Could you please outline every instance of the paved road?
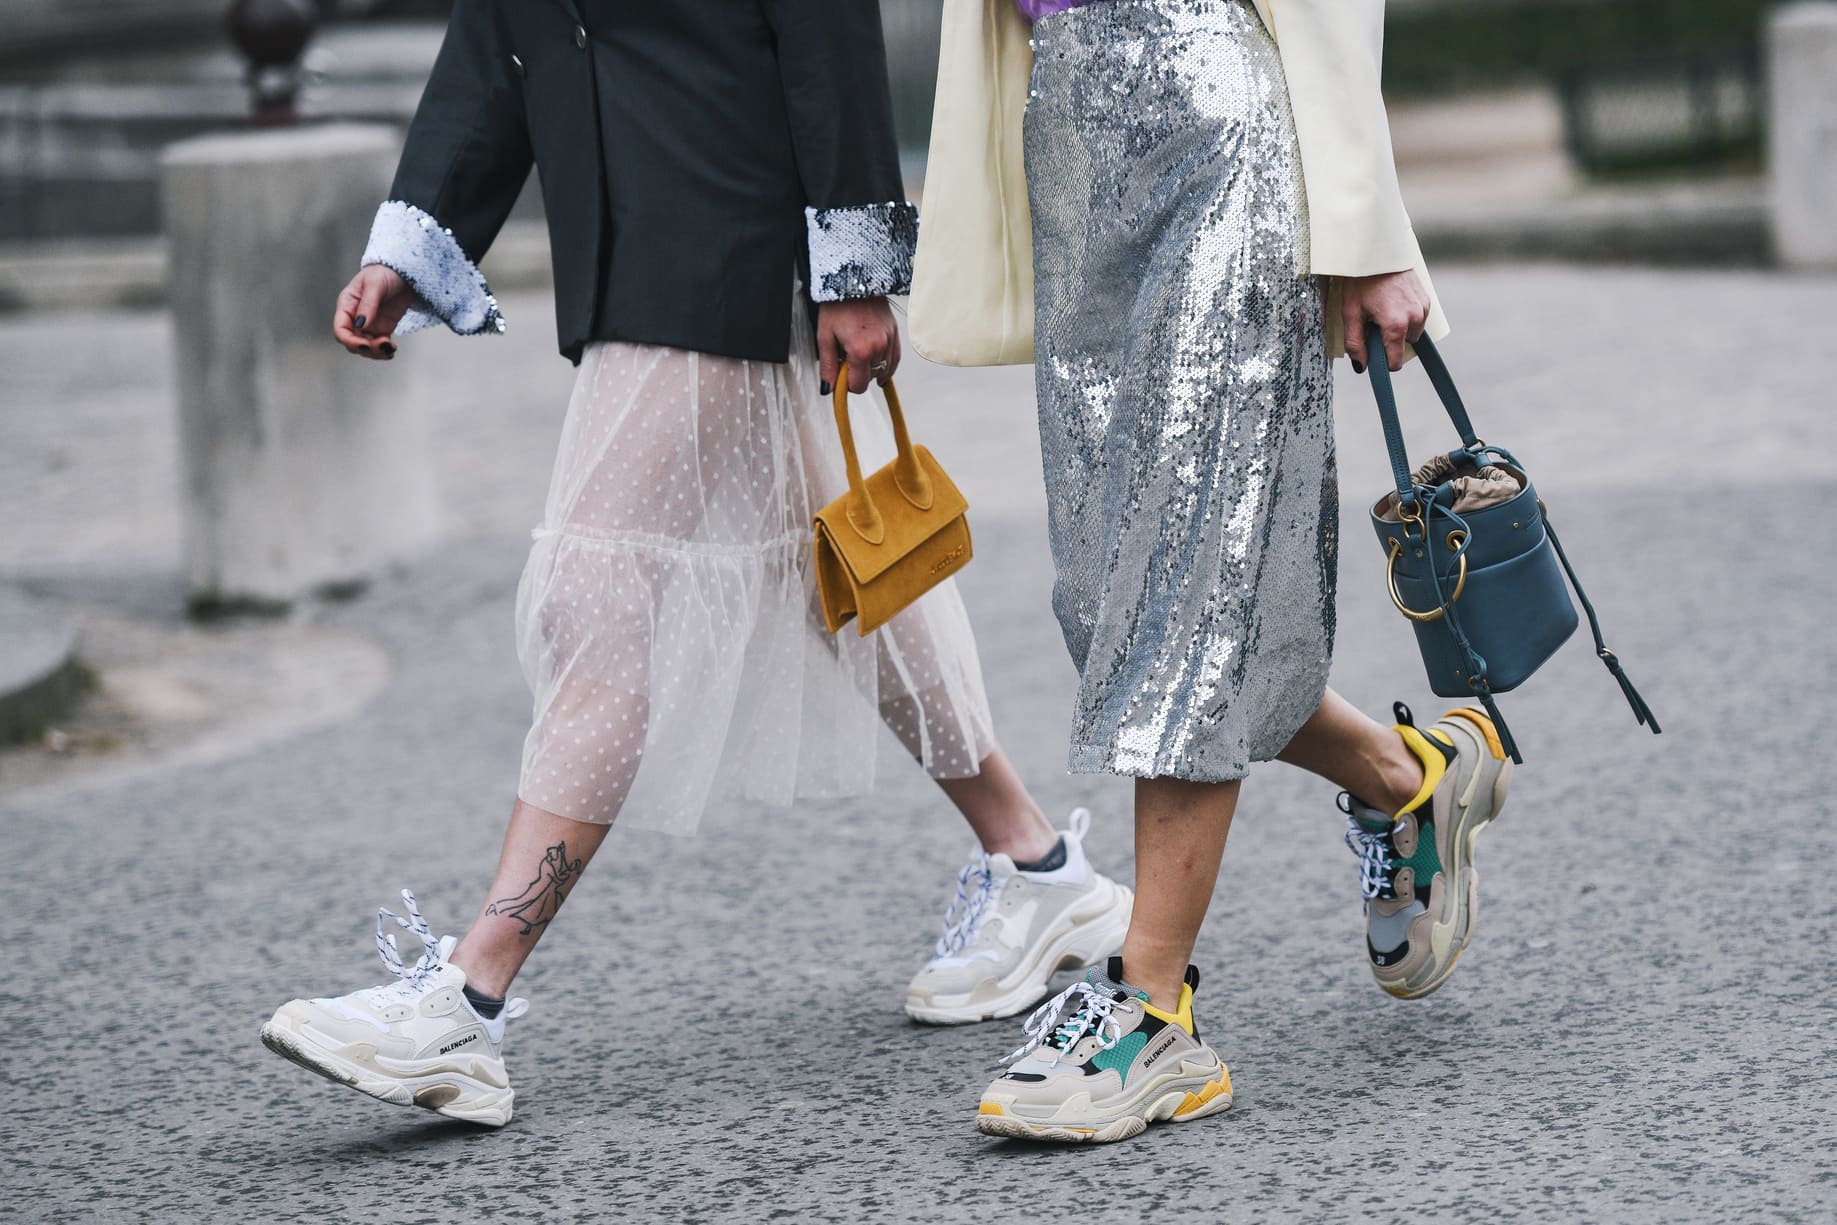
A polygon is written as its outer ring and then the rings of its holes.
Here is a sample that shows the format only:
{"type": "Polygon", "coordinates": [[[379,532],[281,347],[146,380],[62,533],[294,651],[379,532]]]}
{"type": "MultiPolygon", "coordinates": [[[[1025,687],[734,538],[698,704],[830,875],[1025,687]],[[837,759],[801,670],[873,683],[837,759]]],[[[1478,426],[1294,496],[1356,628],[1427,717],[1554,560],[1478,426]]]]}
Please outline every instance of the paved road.
{"type": "MultiPolygon", "coordinates": [[[[559,362],[540,363],[546,305],[513,300],[519,331],[497,348],[437,339],[442,469],[475,491],[446,547],[317,622],[386,651],[387,681],[363,710],[222,758],[0,792],[7,898],[5,1026],[10,1093],[0,1124],[7,1215],[38,1220],[988,1220],[1185,1212],[1187,1220],[1827,1220],[1837,1207],[1833,976],[1837,815],[1829,780],[1837,483],[1828,472],[1837,353],[1816,341],[1837,309],[1837,281],[1769,276],[1513,268],[1445,271],[1441,287],[1460,330],[1448,350],[1482,427],[1531,463],[1629,666],[1668,725],[1657,741],[1635,728],[1598,665],[1576,645],[1507,706],[1531,761],[1485,852],[1484,924],[1457,978],[1432,1000],[1402,1005],[1377,993],[1361,964],[1355,875],[1326,786],[1273,766],[1252,782],[1201,948],[1201,1021],[1234,1068],[1239,1103],[1222,1118],[1091,1151],[987,1142],[970,1128],[976,1094],[1017,1027],[918,1030],[899,1013],[900,989],[926,947],[967,839],[923,779],[896,770],[874,801],[721,812],[690,842],[618,831],[521,985],[535,1004],[509,1046],[520,1092],[517,1122],[492,1135],[373,1103],[304,1076],[257,1045],[255,1028],[278,1000],[376,980],[367,910],[412,883],[436,924],[459,922],[485,879],[511,793],[526,704],[508,647],[511,593],[567,378],[559,362]]],[[[161,319],[110,315],[0,324],[0,366],[23,399],[0,419],[0,568],[55,596],[157,619],[176,597],[155,440],[169,416],[161,319]],[[72,346],[98,355],[73,374],[72,346]]],[[[1025,371],[970,374],[913,368],[905,399],[976,505],[979,560],[964,579],[1007,744],[1050,806],[1094,805],[1093,853],[1118,874],[1131,871],[1123,788],[1064,775],[1061,736],[1072,681],[1051,624],[1025,371]]],[[[1401,695],[1432,712],[1407,633],[1380,593],[1381,568],[1359,512],[1385,479],[1365,398],[1348,375],[1340,388],[1346,516],[1338,686],[1372,708],[1401,695]]],[[[1419,395],[1408,419],[1423,450],[1434,418],[1419,395]]]]}

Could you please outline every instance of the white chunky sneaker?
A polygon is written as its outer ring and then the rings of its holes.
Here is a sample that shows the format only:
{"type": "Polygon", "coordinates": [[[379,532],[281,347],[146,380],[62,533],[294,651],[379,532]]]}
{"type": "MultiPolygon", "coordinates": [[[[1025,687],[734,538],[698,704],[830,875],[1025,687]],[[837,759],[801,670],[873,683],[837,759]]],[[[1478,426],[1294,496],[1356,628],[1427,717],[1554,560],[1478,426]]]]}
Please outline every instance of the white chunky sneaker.
{"type": "Polygon", "coordinates": [[[956,896],[947,911],[934,956],[908,986],[906,1011],[913,1019],[930,1024],[962,1024],[1015,1015],[1043,998],[1056,971],[1095,964],[1120,949],[1131,915],[1134,893],[1092,869],[1082,845],[1091,814],[1083,808],[1074,811],[1062,836],[1067,852],[1063,866],[1048,872],[1021,872],[1008,854],[976,852],[959,877],[956,896]]]}
{"type": "Polygon", "coordinates": [[[464,997],[465,972],[446,960],[457,941],[451,935],[435,941],[409,890],[402,891],[408,918],[378,910],[377,951],[398,981],[335,998],[295,999],[282,1006],[261,1029],[262,1042],[272,1051],[324,1077],[395,1105],[424,1107],[442,1115],[490,1127],[500,1127],[511,1121],[514,1095],[501,1054],[506,1024],[527,1012],[527,1000],[511,999],[495,1019],[482,1018],[464,997]],[[411,967],[403,964],[392,935],[383,929],[387,918],[421,939],[424,953],[411,967]]]}

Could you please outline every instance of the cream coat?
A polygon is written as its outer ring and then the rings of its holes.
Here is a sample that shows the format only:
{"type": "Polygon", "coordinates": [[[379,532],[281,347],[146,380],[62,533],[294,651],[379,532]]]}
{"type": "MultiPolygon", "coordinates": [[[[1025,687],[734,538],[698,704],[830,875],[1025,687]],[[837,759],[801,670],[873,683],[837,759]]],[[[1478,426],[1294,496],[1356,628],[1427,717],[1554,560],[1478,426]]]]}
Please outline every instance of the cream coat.
{"type": "MultiPolygon", "coordinates": [[[[1022,131],[1032,65],[1028,26],[1013,0],[944,0],[939,76],[910,311],[910,335],[917,350],[932,361],[963,366],[1027,363],[1033,356],[1033,262],[1022,131]]],[[[1276,40],[1289,88],[1305,180],[1309,219],[1309,266],[1297,275],[1361,276],[1415,269],[1432,296],[1429,335],[1438,340],[1448,331],[1400,196],[1380,87],[1384,0],[1255,0],[1257,11],[1276,40]]],[[[1335,280],[1329,302],[1329,352],[1338,357],[1344,348],[1335,280]]]]}

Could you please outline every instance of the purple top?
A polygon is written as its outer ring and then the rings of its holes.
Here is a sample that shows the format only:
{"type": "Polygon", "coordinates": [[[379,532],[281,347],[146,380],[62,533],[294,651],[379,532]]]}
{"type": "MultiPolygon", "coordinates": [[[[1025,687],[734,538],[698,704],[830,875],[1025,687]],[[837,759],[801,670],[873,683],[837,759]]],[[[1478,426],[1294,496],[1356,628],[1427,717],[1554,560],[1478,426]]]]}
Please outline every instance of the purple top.
{"type": "Polygon", "coordinates": [[[1092,0],[1017,0],[1021,13],[1031,23],[1049,14],[1063,11],[1094,2],[1092,0]]]}

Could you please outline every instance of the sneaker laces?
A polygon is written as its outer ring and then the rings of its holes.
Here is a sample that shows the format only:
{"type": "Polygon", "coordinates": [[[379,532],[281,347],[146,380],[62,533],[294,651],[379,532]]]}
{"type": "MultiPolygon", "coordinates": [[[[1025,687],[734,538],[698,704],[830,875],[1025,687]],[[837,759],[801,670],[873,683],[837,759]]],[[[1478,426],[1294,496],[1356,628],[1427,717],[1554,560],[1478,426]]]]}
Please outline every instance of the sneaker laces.
{"type": "Polygon", "coordinates": [[[1112,1049],[1121,1039],[1121,1023],[1110,1014],[1121,1001],[1111,993],[1087,981],[1079,981],[1036,1009],[1023,1025],[1028,1039],[1023,1045],[1001,1060],[1001,1064],[1012,1064],[1044,1046],[1050,1046],[1055,1052],[1052,1062],[1056,1065],[1060,1058],[1088,1034],[1096,1037],[1100,1049],[1112,1049]],[[1065,1015],[1075,998],[1082,996],[1083,1001],[1069,1017],[1065,1015]]]}
{"type": "Polygon", "coordinates": [[[936,956],[950,956],[961,951],[974,940],[999,891],[991,866],[990,856],[985,852],[977,851],[960,873],[955,896],[944,916],[942,933],[935,946],[936,956]]]}
{"type": "Polygon", "coordinates": [[[1368,902],[1379,897],[1390,882],[1390,874],[1396,862],[1392,854],[1393,846],[1390,830],[1374,831],[1366,828],[1354,811],[1349,793],[1341,792],[1338,801],[1339,806],[1346,815],[1347,830],[1345,836],[1346,845],[1360,858],[1360,884],[1362,895],[1368,902]]]}
{"type": "Polygon", "coordinates": [[[450,937],[443,940],[436,939],[418,908],[415,897],[409,889],[403,889],[401,894],[407,913],[407,918],[382,907],[377,910],[376,943],[379,956],[385,965],[399,981],[363,993],[373,1003],[392,998],[410,998],[426,989],[429,981],[445,961],[450,937]],[[385,920],[389,920],[420,939],[423,952],[413,964],[406,964],[399,951],[394,933],[386,931],[385,920]]]}

